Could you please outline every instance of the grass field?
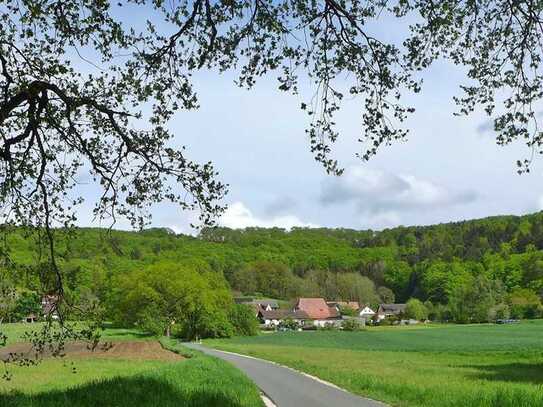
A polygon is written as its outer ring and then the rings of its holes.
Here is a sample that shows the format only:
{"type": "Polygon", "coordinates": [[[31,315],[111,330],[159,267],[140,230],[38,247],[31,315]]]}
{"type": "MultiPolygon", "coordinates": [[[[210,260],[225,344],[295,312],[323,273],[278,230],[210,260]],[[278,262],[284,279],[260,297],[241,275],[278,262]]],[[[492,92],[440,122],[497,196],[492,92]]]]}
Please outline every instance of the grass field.
{"type": "MultiPolygon", "coordinates": [[[[130,359],[99,357],[66,357],[61,359],[45,358],[38,366],[22,367],[12,367],[13,378],[9,381],[0,379],[0,406],[4,407],[103,406],[138,406],[245,407],[262,406],[258,389],[245,375],[227,363],[184,348],[175,341],[162,338],[163,347],[185,355],[185,360],[175,361],[143,360],[138,358],[130,359]]],[[[115,342],[124,341],[157,340],[133,330],[107,329],[102,339],[115,342]]],[[[20,339],[23,331],[27,329],[29,325],[14,324],[2,326],[13,337],[12,343],[20,339]]],[[[139,343],[143,345],[152,343],[139,343]]]]}
{"type": "MultiPolygon", "coordinates": [[[[11,323],[9,324],[4,324],[0,325],[0,332],[7,336],[7,345],[19,342],[24,340],[24,333],[31,331],[39,331],[42,327],[44,323],[27,324],[29,323],[11,323]]],[[[135,329],[107,328],[101,332],[101,341],[146,340],[154,340],[155,338],[149,335],[135,329]]]]}
{"type": "Polygon", "coordinates": [[[413,327],[370,328],[362,332],[319,331],[315,332],[290,332],[224,340],[208,340],[207,344],[216,348],[251,355],[278,362],[309,373],[334,383],[355,393],[387,402],[395,406],[451,406],[526,407],[543,406],[543,321],[530,321],[513,325],[492,325],[413,327]]]}

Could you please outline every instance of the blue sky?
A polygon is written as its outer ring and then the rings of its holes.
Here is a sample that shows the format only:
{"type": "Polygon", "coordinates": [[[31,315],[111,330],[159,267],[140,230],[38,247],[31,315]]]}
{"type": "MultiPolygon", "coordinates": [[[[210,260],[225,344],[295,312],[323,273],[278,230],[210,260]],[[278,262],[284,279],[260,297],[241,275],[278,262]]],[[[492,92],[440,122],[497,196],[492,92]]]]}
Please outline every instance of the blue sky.
{"type": "MultiPolygon", "coordinates": [[[[262,226],[318,226],[380,229],[400,225],[422,225],[502,214],[522,214],[543,209],[543,189],[541,185],[541,163],[536,159],[529,174],[517,175],[515,161],[529,156],[528,148],[520,142],[506,147],[497,146],[486,116],[477,113],[469,117],[455,117],[452,96],[459,93],[458,85],[464,80],[462,69],[444,63],[438,63],[425,73],[422,93],[407,100],[418,109],[405,124],[412,131],[409,140],[382,149],[379,154],[368,162],[359,161],[354,155],[361,147],[356,141],[361,135],[360,116],[363,100],[346,101],[336,120],[342,135],[334,149],[335,156],[346,170],[342,177],[328,176],[311,155],[304,130],[308,123],[306,114],[298,108],[302,99],[277,90],[276,73],[261,79],[252,91],[237,88],[233,83],[234,77],[231,73],[219,75],[204,71],[195,75],[194,80],[202,107],[197,111],[179,112],[170,125],[171,130],[176,134],[174,144],[187,146],[189,157],[201,161],[212,161],[220,173],[221,180],[231,186],[225,202],[231,206],[218,223],[231,227],[262,226]]],[[[189,225],[196,216],[168,205],[158,205],[152,209],[152,225],[171,228],[179,232],[191,233],[189,225]]],[[[87,202],[80,211],[81,225],[91,225],[90,210],[96,189],[90,188],[84,192],[87,202]]],[[[395,38],[395,26],[389,22],[380,27],[382,35],[395,38]]],[[[311,92],[309,84],[302,79],[302,95],[307,97],[311,92]]],[[[122,220],[116,227],[127,228],[122,220]]]]}
{"type": "MultiPolygon", "coordinates": [[[[187,145],[190,156],[198,160],[212,160],[220,172],[221,179],[231,185],[226,201],[231,206],[221,220],[222,225],[233,227],[260,226],[318,226],[380,229],[398,225],[431,224],[501,214],[520,214],[540,210],[542,197],[540,163],[536,161],[530,174],[517,175],[515,161],[530,153],[522,143],[502,147],[496,146],[491,130],[485,130],[488,119],[482,115],[465,118],[453,117],[454,106],[450,98],[458,90],[453,80],[455,67],[441,65],[432,70],[426,81],[423,94],[415,100],[417,111],[407,124],[411,130],[410,140],[385,148],[369,162],[359,161],[354,154],[360,147],[356,141],[362,132],[359,123],[361,102],[357,100],[347,103],[338,118],[342,136],[335,148],[335,155],[347,170],[342,177],[328,176],[310,154],[304,130],[308,119],[299,108],[300,99],[276,90],[274,78],[264,79],[252,92],[236,88],[228,76],[201,75],[196,81],[202,107],[197,112],[181,112],[171,124],[177,143],[187,145]]],[[[189,232],[188,225],[194,216],[167,206],[153,210],[153,225],[170,227],[178,231],[189,232]]]]}

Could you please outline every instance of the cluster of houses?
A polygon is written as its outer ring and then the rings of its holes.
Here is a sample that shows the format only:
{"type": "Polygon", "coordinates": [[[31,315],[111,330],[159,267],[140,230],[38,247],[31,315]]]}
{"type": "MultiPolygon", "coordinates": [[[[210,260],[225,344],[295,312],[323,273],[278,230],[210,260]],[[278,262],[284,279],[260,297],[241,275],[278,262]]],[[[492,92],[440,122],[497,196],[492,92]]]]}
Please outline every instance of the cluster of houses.
{"type": "Polygon", "coordinates": [[[252,306],[255,310],[255,314],[263,326],[268,327],[276,327],[280,325],[282,321],[289,319],[294,321],[301,326],[309,326],[324,327],[330,325],[339,326],[345,318],[354,318],[363,324],[369,321],[376,319],[379,321],[392,316],[400,316],[405,312],[406,304],[380,304],[376,312],[368,305],[361,305],[355,301],[344,302],[342,301],[326,301],[322,298],[298,298],[292,307],[285,309],[279,308],[278,300],[262,299],[243,298],[236,301],[252,306]],[[342,310],[350,308],[349,316],[342,315],[342,310]]]}
{"type": "Polygon", "coordinates": [[[41,299],[41,315],[37,315],[33,313],[28,314],[24,317],[22,322],[31,323],[37,322],[41,319],[46,319],[50,317],[54,320],[56,320],[59,318],[57,310],[58,296],[52,295],[44,295],[41,299]]]}

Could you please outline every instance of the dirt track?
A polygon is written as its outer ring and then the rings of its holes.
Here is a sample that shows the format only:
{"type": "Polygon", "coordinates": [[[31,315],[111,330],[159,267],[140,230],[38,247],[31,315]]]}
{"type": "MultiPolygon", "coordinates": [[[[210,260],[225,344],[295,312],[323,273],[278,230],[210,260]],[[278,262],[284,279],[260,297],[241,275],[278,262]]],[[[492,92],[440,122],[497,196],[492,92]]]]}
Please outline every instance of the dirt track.
{"type": "MultiPolygon", "coordinates": [[[[143,360],[177,361],[184,359],[181,355],[163,349],[159,343],[155,341],[133,341],[131,342],[116,342],[98,346],[94,351],[89,349],[86,343],[82,342],[75,342],[67,343],[62,353],[66,358],[101,358],[143,360]]],[[[20,354],[32,358],[34,355],[28,343],[10,345],[4,348],[0,348],[0,360],[7,360],[11,354],[20,354]]],[[[51,354],[44,354],[45,358],[51,354]]]]}

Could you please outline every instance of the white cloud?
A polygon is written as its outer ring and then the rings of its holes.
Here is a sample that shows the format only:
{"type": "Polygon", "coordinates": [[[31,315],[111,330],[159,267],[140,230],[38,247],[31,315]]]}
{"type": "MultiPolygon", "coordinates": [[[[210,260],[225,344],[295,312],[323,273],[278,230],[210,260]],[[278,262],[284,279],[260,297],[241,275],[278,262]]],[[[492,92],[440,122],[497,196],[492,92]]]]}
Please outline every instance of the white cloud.
{"type": "Polygon", "coordinates": [[[360,220],[361,225],[368,228],[373,229],[379,230],[394,227],[400,225],[402,222],[400,213],[396,211],[383,211],[376,213],[367,213],[363,214],[360,220]]]}
{"type": "Polygon", "coordinates": [[[294,215],[284,215],[267,218],[262,218],[255,215],[241,202],[236,202],[229,205],[219,222],[221,226],[237,229],[249,227],[278,227],[288,229],[295,227],[318,227],[318,225],[304,222],[294,215]]]}
{"type": "Polygon", "coordinates": [[[407,211],[424,211],[472,202],[476,198],[476,194],[470,191],[453,191],[427,180],[411,175],[402,174],[398,175],[358,166],[347,168],[343,176],[327,179],[322,186],[320,199],[322,204],[327,205],[349,203],[353,203],[360,214],[378,215],[379,224],[398,223],[402,212],[407,211]]]}

